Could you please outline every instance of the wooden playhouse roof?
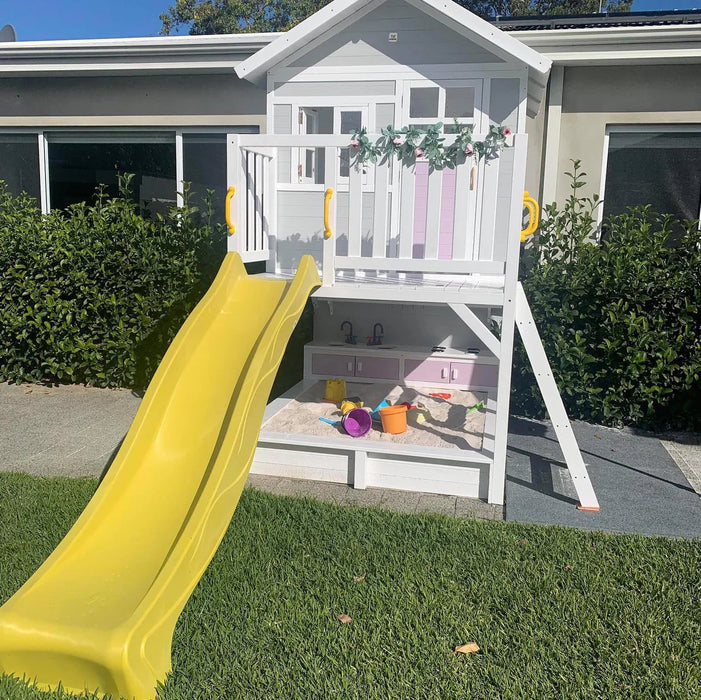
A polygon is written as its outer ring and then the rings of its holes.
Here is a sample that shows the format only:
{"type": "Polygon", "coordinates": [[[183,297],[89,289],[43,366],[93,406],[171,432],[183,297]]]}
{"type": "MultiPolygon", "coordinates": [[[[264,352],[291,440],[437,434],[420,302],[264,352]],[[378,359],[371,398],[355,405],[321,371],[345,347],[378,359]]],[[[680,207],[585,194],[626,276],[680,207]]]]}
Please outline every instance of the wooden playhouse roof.
{"type": "MultiPolygon", "coordinates": [[[[537,113],[545,91],[551,64],[549,59],[481,18],[449,0],[404,0],[408,3],[505,61],[525,65],[528,69],[529,80],[528,93],[528,112],[531,117],[537,113]]],[[[359,18],[382,4],[386,0],[335,0],[274,40],[238,65],[235,70],[238,76],[257,83],[263,82],[268,71],[283,62],[322,34],[328,39],[347,25],[347,20],[353,21],[353,14],[359,18]]]]}

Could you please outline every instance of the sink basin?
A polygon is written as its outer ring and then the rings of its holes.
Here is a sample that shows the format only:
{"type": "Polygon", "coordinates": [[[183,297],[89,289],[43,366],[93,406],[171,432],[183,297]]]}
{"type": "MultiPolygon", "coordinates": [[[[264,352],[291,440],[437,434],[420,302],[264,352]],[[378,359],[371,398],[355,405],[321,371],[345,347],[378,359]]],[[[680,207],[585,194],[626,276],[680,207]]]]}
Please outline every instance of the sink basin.
{"type": "Polygon", "coordinates": [[[396,349],[396,346],[392,345],[384,345],[380,346],[368,346],[370,347],[374,347],[375,349],[384,350],[391,350],[396,349]]]}
{"type": "Polygon", "coordinates": [[[351,344],[340,342],[331,342],[333,343],[328,343],[328,346],[333,347],[345,347],[351,344]]]}

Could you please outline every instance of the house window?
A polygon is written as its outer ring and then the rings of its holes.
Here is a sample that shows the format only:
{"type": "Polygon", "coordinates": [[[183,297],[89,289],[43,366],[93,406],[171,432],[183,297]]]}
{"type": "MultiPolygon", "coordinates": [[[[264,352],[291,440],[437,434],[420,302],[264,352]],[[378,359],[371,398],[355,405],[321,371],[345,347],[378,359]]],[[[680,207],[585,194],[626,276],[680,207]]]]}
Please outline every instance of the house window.
{"type": "Polygon", "coordinates": [[[145,210],[155,213],[166,214],[169,208],[176,205],[176,162],[175,141],[173,133],[113,133],[84,133],[66,132],[47,135],[48,147],[48,167],[51,208],[64,208],[73,203],[92,200],[97,186],[104,185],[108,195],[116,196],[119,190],[118,185],[119,175],[126,173],[134,175],[131,185],[133,198],[145,210]]]}
{"type": "Polygon", "coordinates": [[[190,194],[189,205],[199,207],[201,214],[205,213],[205,198],[208,190],[213,190],[213,222],[223,222],[225,218],[224,209],[227,186],[227,154],[226,149],[227,137],[226,133],[183,133],[182,141],[183,147],[183,180],[190,183],[190,194]]]}
{"type": "Polygon", "coordinates": [[[603,214],[604,218],[624,212],[629,207],[649,205],[654,212],[692,220],[699,218],[701,206],[701,127],[692,128],[682,127],[665,129],[652,127],[642,129],[621,127],[611,129],[608,136],[608,147],[605,180],[603,214]]]}
{"type": "Polygon", "coordinates": [[[40,201],[40,194],[39,151],[37,134],[0,134],[0,180],[4,181],[9,192],[14,195],[24,192],[40,201]]]}

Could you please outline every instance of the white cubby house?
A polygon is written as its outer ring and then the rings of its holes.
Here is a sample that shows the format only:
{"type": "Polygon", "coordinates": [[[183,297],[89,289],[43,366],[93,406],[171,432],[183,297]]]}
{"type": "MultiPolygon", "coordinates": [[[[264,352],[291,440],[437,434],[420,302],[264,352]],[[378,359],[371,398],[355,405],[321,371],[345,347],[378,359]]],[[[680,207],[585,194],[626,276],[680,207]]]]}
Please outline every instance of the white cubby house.
{"type": "Polygon", "coordinates": [[[248,262],[265,261],[268,275],[290,276],[303,255],[312,254],[318,264],[323,285],[314,292],[314,339],[305,349],[304,380],[268,407],[253,465],[252,472],[349,483],[358,488],[377,486],[483,498],[496,505],[504,502],[508,416],[514,334],[519,329],[535,369],[583,508],[599,508],[517,277],[521,242],[526,160],[525,116],[537,114],[550,71],[550,60],[449,0],[336,0],[238,65],[238,76],[267,87],[267,134],[230,136],[229,163],[231,236],[228,244],[248,262]],[[420,395],[436,392],[483,397],[486,408],[478,448],[454,441],[443,446],[351,438],[334,431],[274,430],[277,416],[301,396],[331,377],[344,377],[353,385],[385,384],[413,390],[420,395]],[[394,158],[359,164],[349,148],[350,133],[363,127],[373,142],[383,127],[444,123],[446,145],[451,142],[454,122],[472,127],[475,140],[483,139],[492,125],[509,128],[508,147],[491,160],[467,156],[454,168],[434,169],[420,157],[409,165],[394,158]],[[358,344],[346,343],[340,324],[349,320],[358,344]],[[365,337],[379,334],[381,324],[383,344],[365,344],[365,337]],[[499,339],[489,328],[494,319],[502,326],[499,339]]]}

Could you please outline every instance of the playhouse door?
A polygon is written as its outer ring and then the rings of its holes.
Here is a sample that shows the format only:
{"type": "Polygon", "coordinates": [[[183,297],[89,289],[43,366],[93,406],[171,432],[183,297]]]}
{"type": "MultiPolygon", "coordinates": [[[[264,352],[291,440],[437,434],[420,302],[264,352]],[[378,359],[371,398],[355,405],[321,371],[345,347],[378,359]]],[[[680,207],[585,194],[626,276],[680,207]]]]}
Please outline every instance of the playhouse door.
{"type": "MultiPolygon", "coordinates": [[[[431,176],[428,160],[418,158],[414,171],[402,171],[404,176],[414,177],[413,258],[474,259],[478,254],[476,248],[478,220],[478,184],[480,180],[480,165],[473,156],[468,156],[454,169],[446,169],[431,176]]],[[[403,124],[423,129],[442,122],[442,132],[449,136],[462,127],[471,127],[477,134],[485,127],[482,106],[483,80],[418,80],[404,81],[402,101],[403,124]]]]}
{"type": "MultiPolygon", "coordinates": [[[[300,149],[297,176],[297,180],[299,184],[315,184],[317,181],[317,159],[318,161],[317,149],[313,148],[305,148],[300,149]]],[[[317,109],[305,107],[300,107],[298,116],[301,134],[319,134],[319,114],[317,109]]]]}

